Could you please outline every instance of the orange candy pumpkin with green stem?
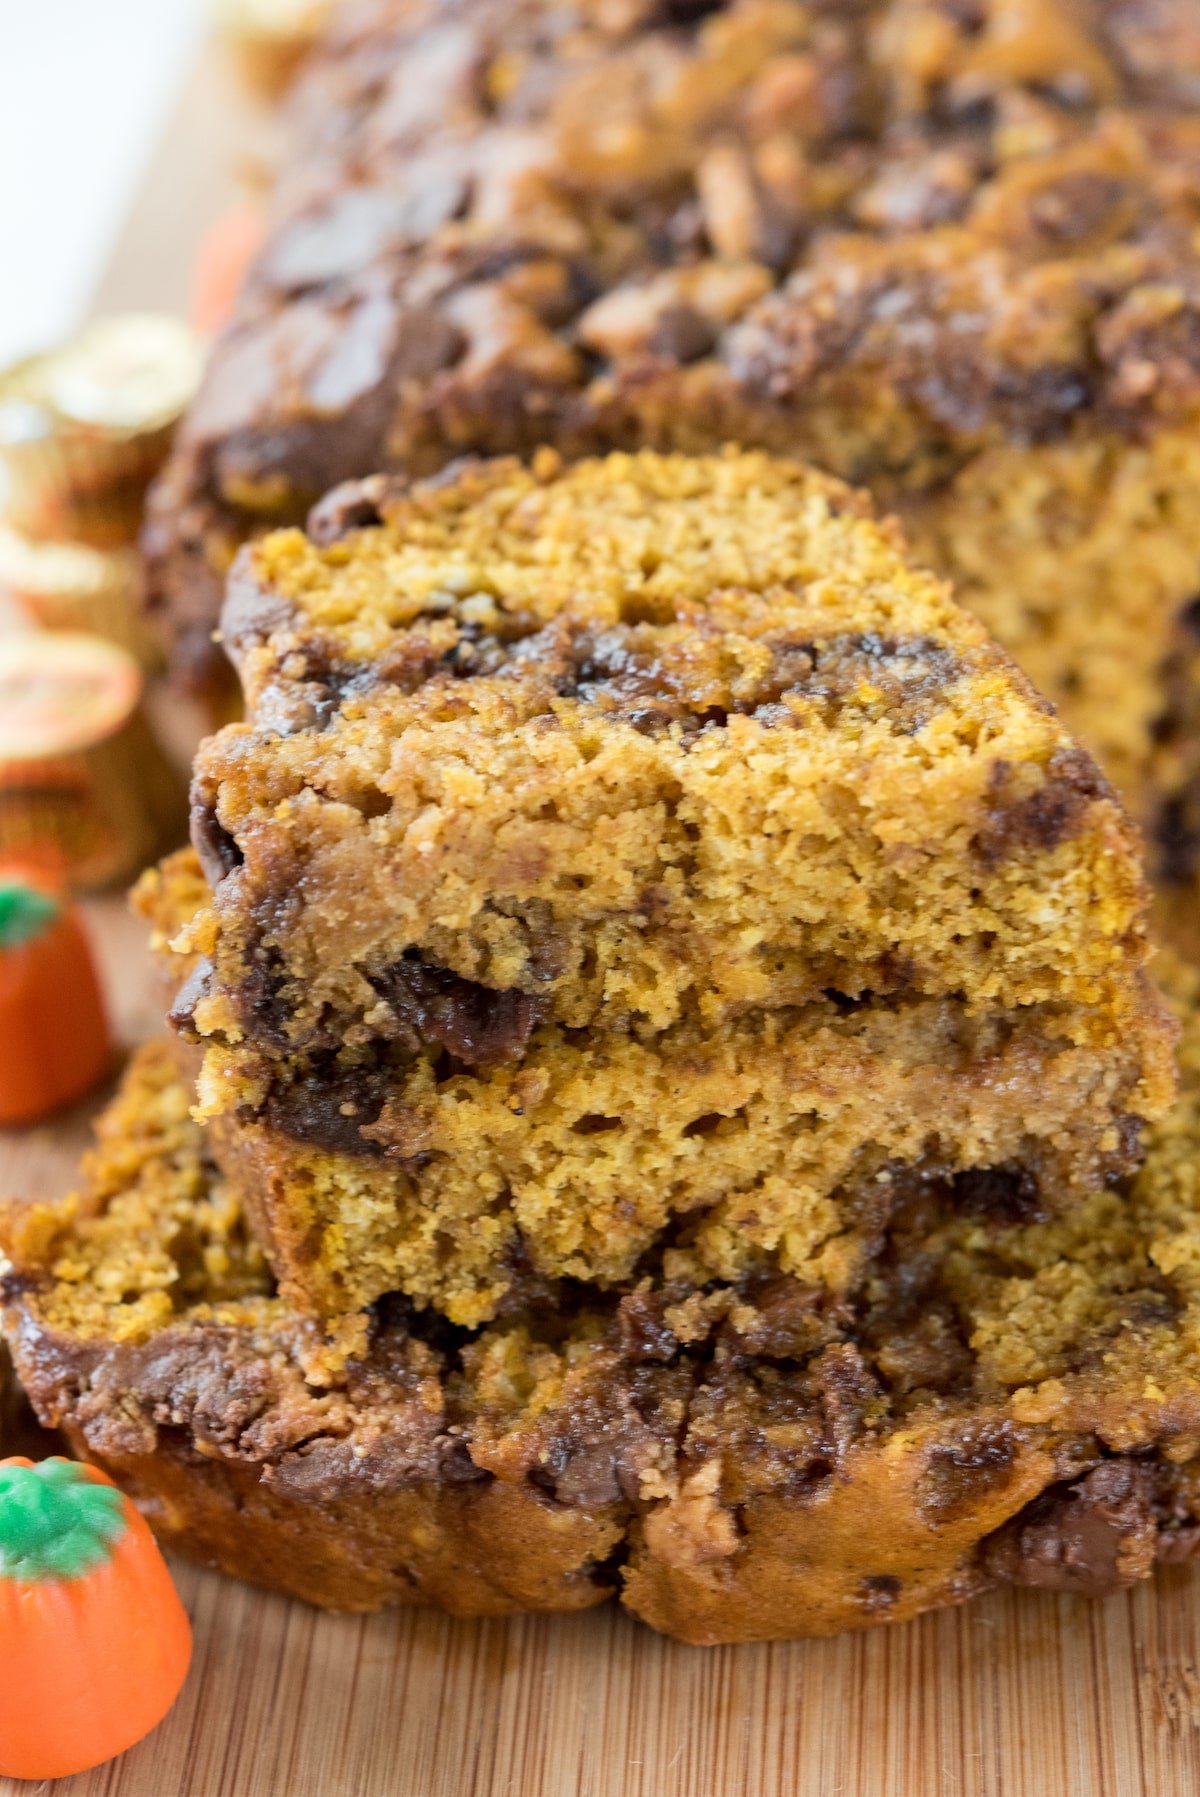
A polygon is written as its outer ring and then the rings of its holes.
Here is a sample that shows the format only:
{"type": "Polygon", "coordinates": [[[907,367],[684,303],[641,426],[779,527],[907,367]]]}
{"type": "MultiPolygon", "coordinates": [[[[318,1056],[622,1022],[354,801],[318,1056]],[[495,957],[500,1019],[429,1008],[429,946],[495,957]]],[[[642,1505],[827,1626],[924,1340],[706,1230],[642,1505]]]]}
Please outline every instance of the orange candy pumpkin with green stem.
{"type": "Polygon", "coordinates": [[[141,1515],[98,1469],[56,1457],[36,1464],[21,1457],[0,1461],[0,1775],[26,1779],[54,1778],[83,1771],[117,1755],[147,1734],[166,1714],[184,1682],[191,1655],[191,1628],[158,1547],[141,1515]]]}
{"type": "Polygon", "coordinates": [[[30,1123],[79,1097],[101,1078],[111,1059],[111,1041],[98,979],[82,926],[72,910],[23,875],[0,871],[0,1126],[30,1123]]]}

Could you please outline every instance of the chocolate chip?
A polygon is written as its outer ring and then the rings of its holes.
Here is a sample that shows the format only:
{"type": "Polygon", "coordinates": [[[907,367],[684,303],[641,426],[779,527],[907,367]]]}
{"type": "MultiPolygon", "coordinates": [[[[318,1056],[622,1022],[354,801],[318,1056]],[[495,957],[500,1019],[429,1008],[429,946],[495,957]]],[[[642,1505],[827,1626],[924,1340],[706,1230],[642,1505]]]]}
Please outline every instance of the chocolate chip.
{"type": "Polygon", "coordinates": [[[207,797],[199,797],[194,792],[189,815],[189,829],[190,839],[208,883],[214,891],[223,879],[243,863],[244,857],[235,839],[218,820],[215,803],[207,797]]]}
{"type": "Polygon", "coordinates": [[[385,1145],[362,1133],[377,1119],[389,1095],[386,1068],[340,1069],[329,1064],[325,1057],[316,1057],[306,1075],[272,1085],[262,1106],[262,1115],[268,1126],[296,1141],[305,1142],[332,1152],[383,1158],[385,1145]]]}
{"type": "Polygon", "coordinates": [[[462,331],[443,314],[431,308],[407,310],[401,318],[391,372],[393,379],[403,381],[426,379],[450,365],[460,357],[465,350],[467,341],[462,331]]]}
{"type": "Polygon", "coordinates": [[[465,979],[410,954],[371,983],[392,1009],[401,1036],[412,1035],[418,1045],[437,1045],[467,1067],[487,1066],[519,1059],[545,1009],[543,1001],[518,991],[493,989],[465,979]]]}
{"type": "Polygon", "coordinates": [[[711,352],[718,338],[718,326],[693,307],[680,304],[666,307],[658,316],[648,343],[651,353],[663,356],[681,364],[699,360],[711,352]]]}
{"type": "Polygon", "coordinates": [[[592,1509],[620,1501],[622,1493],[614,1447],[602,1440],[582,1447],[572,1453],[554,1477],[553,1494],[557,1502],[592,1509]]]}
{"type": "Polygon", "coordinates": [[[983,1557],[990,1576],[1004,1582],[1098,1596],[1133,1583],[1149,1573],[1155,1557],[1157,1530],[1152,1508],[1153,1476],[1149,1468],[1127,1459],[1102,1463],[1075,1483],[1046,1492],[985,1543],[983,1557]]]}
{"type": "Polygon", "coordinates": [[[194,1021],[195,1006],[211,992],[214,969],[212,961],[206,957],[199,960],[179,989],[167,1015],[167,1022],[177,1033],[189,1039],[198,1039],[194,1021]]]}
{"type": "Polygon", "coordinates": [[[383,519],[380,505],[390,483],[385,476],[375,475],[362,480],[343,482],[334,488],[309,512],[305,528],[311,541],[321,548],[337,542],[355,530],[382,525],[383,519]]]}
{"type": "Polygon", "coordinates": [[[1042,1203],[1038,1180],[1028,1167],[1013,1164],[987,1168],[972,1168],[957,1174],[952,1182],[955,1202],[962,1210],[1003,1225],[1023,1225],[1044,1221],[1047,1213],[1042,1203]]]}
{"type": "Polygon", "coordinates": [[[286,628],[294,615],[289,603],[270,589],[263,586],[254,572],[252,551],[245,549],[237,557],[228,582],[220,616],[221,640],[226,653],[236,664],[245,651],[264,642],[275,632],[286,628]]]}

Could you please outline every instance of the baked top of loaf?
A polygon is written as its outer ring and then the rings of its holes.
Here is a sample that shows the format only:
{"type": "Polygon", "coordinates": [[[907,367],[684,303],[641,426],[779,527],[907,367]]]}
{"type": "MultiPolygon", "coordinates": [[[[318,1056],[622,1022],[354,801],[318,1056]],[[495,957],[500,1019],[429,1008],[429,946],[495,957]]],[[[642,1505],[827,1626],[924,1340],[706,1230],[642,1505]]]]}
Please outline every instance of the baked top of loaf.
{"type": "Polygon", "coordinates": [[[241,1572],[344,1608],[425,1597],[459,1610],[578,1607],[623,1585],[624,1601],[654,1625],[699,1641],[860,1627],[966,1597],[1000,1579],[1083,1592],[1111,1589],[1193,1549],[1200,1531],[1197,1238],[1200,1048],[1194,1011],[1183,1046],[1183,1094],[1132,1182],[1095,1193],[1071,1215],[1031,1223],[948,1210],[934,1181],[914,1190],[856,1289],[835,1303],[794,1279],[752,1279],[698,1293],[646,1280],[625,1295],[542,1308],[481,1331],[459,1332],[390,1299],[331,1336],[274,1297],[266,1268],[211,1160],[168,1049],[142,1050],[104,1119],[78,1193],[64,1202],[10,1205],[3,1215],[6,1333],[38,1412],[139,1490],[174,1543],[241,1572]],[[478,1503],[505,1493],[510,1550],[488,1559],[480,1577],[478,1503]],[[398,1507],[406,1492],[421,1496],[416,1516],[398,1507]]]}
{"type": "Polygon", "coordinates": [[[549,7],[523,0],[393,0],[345,9],[295,101],[297,152],[276,194],[272,228],[155,500],[148,546],[184,655],[209,656],[218,581],[238,540],[267,522],[297,518],[328,486],[386,465],[431,472],[462,451],[526,451],[548,441],[567,454],[642,444],[708,450],[729,437],[795,452],[853,478],[926,486],[989,443],[1051,441],[1078,427],[1137,433],[1195,410],[1200,31],[1190,0],[838,0],[744,0],[726,7],[640,0],[549,7]]]}

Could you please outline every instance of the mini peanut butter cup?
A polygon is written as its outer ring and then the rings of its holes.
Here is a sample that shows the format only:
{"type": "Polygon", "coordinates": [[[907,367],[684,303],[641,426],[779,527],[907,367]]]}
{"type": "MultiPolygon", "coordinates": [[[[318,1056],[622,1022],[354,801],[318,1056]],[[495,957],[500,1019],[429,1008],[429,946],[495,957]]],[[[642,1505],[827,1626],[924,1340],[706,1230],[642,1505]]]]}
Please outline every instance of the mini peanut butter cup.
{"type": "Polygon", "coordinates": [[[131,652],[146,671],[155,672],[161,664],[160,651],[139,610],[140,562],[133,547],[101,549],[88,544],[37,541],[0,522],[0,584],[34,625],[46,630],[93,633],[131,652]]]}
{"type": "Polygon", "coordinates": [[[27,358],[0,374],[0,461],[3,465],[7,522],[26,537],[40,541],[75,541],[102,548],[130,544],[137,534],[145,489],[166,455],[174,428],[198,386],[202,358],[198,337],[180,320],[153,314],[127,314],[98,320],[60,348],[27,358]]]}
{"type": "Polygon", "coordinates": [[[215,24],[235,56],[240,74],[251,89],[268,100],[281,96],[300,62],[316,40],[332,10],[331,0],[213,0],[212,10],[215,24]]]}
{"type": "Polygon", "coordinates": [[[179,832],[183,800],[181,785],[149,729],[141,708],[143,678],[137,663],[128,652],[98,637],[75,633],[32,632],[0,639],[0,861],[19,860],[49,867],[76,891],[95,889],[127,879],[179,832]]]}

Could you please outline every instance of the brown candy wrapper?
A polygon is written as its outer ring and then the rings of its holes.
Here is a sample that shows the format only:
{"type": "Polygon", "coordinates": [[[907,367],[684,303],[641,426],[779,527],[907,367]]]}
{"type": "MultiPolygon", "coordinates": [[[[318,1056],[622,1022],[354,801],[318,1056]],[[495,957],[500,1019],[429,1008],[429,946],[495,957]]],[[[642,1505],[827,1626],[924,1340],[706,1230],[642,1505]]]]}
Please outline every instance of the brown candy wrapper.
{"type": "Polygon", "coordinates": [[[6,520],[19,534],[36,541],[73,541],[102,549],[129,544],[136,538],[145,490],[165,457],[174,428],[197,388],[202,364],[201,341],[185,324],[167,316],[132,314],[97,320],[61,349],[28,358],[0,374],[0,459],[6,520]]]}
{"type": "Polygon", "coordinates": [[[167,762],[142,713],[142,674],[132,655],[94,635],[35,633],[0,638],[0,860],[44,867],[78,893],[126,881],[182,833],[184,809],[183,785],[167,762]]]}

